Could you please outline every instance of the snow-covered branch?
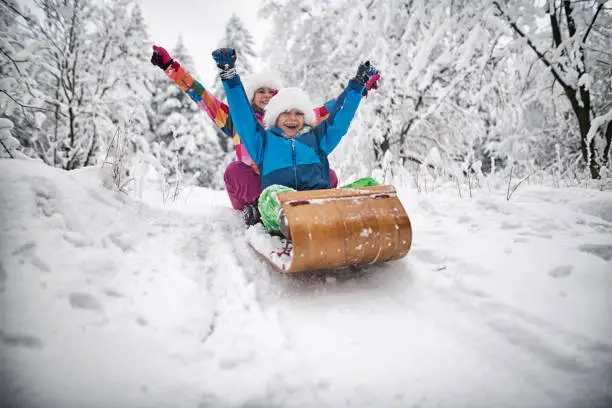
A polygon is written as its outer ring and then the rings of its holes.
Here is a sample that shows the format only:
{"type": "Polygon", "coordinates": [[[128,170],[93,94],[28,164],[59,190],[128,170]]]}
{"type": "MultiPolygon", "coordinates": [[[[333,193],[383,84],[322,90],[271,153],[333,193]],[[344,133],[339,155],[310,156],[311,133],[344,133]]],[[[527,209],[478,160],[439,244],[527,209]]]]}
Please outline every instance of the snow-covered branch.
{"type": "Polygon", "coordinates": [[[525,32],[519,28],[515,21],[513,21],[509,15],[505,12],[497,1],[494,1],[493,3],[499,11],[499,15],[504,17],[504,18],[516,33],[520,36],[525,39],[528,45],[536,54],[543,63],[548,67],[555,78],[563,88],[572,88],[569,84],[562,76],[553,65],[547,58],[544,53],[540,51],[531,39],[527,36],[525,32]]]}

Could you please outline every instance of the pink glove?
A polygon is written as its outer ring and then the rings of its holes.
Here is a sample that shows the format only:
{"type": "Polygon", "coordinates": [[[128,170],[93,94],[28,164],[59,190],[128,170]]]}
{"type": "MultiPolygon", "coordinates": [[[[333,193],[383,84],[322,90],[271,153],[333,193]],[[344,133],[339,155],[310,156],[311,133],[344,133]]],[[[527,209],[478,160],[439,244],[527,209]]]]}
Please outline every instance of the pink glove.
{"type": "Polygon", "coordinates": [[[153,54],[151,58],[151,63],[163,69],[164,70],[168,68],[172,64],[173,60],[170,56],[168,52],[163,48],[155,45],[153,45],[153,54]]]}
{"type": "Polygon", "coordinates": [[[380,78],[380,74],[376,73],[378,74],[373,75],[367,83],[366,82],[365,88],[362,94],[363,97],[367,97],[369,91],[372,89],[376,90],[379,86],[378,81],[380,78]]]}
{"type": "Polygon", "coordinates": [[[365,86],[367,90],[374,89],[378,89],[378,84],[377,82],[380,77],[380,74],[377,74],[373,75],[365,86]]]}

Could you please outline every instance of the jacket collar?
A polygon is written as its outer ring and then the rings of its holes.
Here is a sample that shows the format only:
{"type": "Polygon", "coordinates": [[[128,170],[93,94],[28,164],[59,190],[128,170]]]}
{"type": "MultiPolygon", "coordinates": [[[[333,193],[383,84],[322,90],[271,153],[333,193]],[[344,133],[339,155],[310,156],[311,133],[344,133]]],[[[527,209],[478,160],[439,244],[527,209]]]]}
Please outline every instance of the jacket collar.
{"type": "Polygon", "coordinates": [[[259,116],[263,117],[263,116],[265,112],[262,108],[257,105],[253,103],[252,102],[251,106],[254,113],[259,116]]]}

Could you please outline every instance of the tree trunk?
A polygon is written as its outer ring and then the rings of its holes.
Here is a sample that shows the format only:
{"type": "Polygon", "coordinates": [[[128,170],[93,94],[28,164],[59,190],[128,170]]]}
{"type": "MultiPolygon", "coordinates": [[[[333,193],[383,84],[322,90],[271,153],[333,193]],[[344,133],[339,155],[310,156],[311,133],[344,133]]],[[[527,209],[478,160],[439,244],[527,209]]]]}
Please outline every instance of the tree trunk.
{"type": "MultiPolygon", "coordinates": [[[[53,166],[58,166],[58,150],[57,152],[58,144],[59,133],[60,111],[60,105],[59,102],[56,106],[54,116],[55,121],[54,126],[54,133],[53,156],[53,166]]],[[[58,101],[60,94],[60,81],[58,77],[56,88],[55,100],[58,101]]]]}
{"type": "Polygon", "coordinates": [[[76,163],[75,150],[75,142],[76,138],[75,131],[75,120],[76,120],[73,108],[71,105],[69,108],[69,138],[70,142],[69,146],[67,150],[67,157],[68,161],[66,164],[66,170],[72,170],[76,168],[75,161],[76,163]]]}
{"type": "Polygon", "coordinates": [[[603,166],[607,166],[609,162],[610,148],[611,150],[612,140],[612,121],[611,121],[609,122],[608,122],[605,134],[605,138],[606,142],[603,154],[603,166]]]}
{"type": "Polygon", "coordinates": [[[590,107],[590,92],[584,87],[580,88],[581,101],[578,100],[576,91],[570,87],[564,87],[565,95],[569,100],[578,121],[581,140],[581,151],[583,159],[588,166],[591,178],[596,179],[600,177],[599,173],[600,167],[597,158],[595,147],[595,141],[593,138],[589,143],[587,136],[591,126],[590,107]]]}
{"type": "Polygon", "coordinates": [[[375,157],[376,161],[382,163],[382,161],[387,151],[389,150],[390,146],[389,135],[386,135],[382,143],[373,142],[375,143],[374,144],[375,150],[374,148],[375,157]]]}

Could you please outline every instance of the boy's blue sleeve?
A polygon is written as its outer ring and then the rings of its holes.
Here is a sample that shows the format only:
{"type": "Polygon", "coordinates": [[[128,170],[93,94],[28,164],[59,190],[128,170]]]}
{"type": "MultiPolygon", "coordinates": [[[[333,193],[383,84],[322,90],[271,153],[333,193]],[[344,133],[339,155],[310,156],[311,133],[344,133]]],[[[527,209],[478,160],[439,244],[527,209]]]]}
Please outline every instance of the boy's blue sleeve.
{"type": "Polygon", "coordinates": [[[265,130],[260,124],[254,114],[245,92],[241,81],[238,74],[231,79],[222,83],[224,87],[233,122],[234,128],[252,159],[259,167],[263,157],[263,139],[265,130]]]}
{"type": "Polygon", "coordinates": [[[329,111],[329,117],[318,126],[321,133],[320,147],[326,154],[330,154],[339,143],[342,138],[346,133],[355,114],[362,98],[362,94],[364,87],[351,79],[344,91],[339,95],[334,104],[329,111]]]}
{"type": "Polygon", "coordinates": [[[334,98],[336,99],[331,99],[324,104],[325,109],[329,112],[332,110],[338,98],[334,98]]]}

